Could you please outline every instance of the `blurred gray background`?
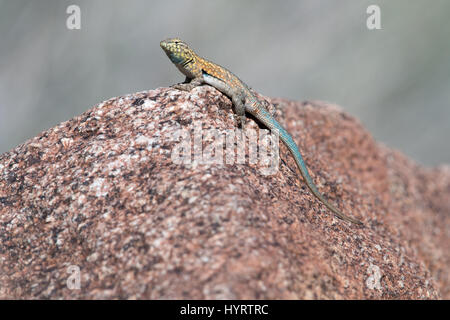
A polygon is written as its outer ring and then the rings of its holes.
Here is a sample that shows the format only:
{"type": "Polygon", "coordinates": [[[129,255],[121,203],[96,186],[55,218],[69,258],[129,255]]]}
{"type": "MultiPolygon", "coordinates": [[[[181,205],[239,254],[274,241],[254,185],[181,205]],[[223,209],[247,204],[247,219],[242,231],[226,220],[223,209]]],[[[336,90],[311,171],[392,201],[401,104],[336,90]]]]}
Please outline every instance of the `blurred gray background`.
{"type": "Polygon", "coordinates": [[[379,141],[400,150],[420,163],[430,166],[450,162],[450,0],[407,0],[363,1],[359,0],[249,1],[154,1],[134,0],[122,1],[0,0],[0,154],[42,131],[83,112],[94,105],[111,97],[168,85],[185,80],[159,47],[159,41],[168,37],[178,36],[190,44],[200,54],[230,69],[253,88],[265,95],[296,100],[317,99],[336,103],[358,118],[379,141]],[[66,9],[71,3],[81,6],[81,30],[67,30],[66,25],[66,9]],[[380,5],[382,30],[368,30],[366,26],[367,8],[371,4],[380,5]]]}

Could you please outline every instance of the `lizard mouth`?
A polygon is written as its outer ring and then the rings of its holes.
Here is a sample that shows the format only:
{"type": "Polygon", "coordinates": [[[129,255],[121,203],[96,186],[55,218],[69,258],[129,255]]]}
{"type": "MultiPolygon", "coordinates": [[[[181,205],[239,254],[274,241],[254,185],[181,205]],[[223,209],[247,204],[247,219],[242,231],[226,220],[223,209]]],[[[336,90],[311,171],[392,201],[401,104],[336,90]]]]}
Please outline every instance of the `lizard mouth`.
{"type": "Polygon", "coordinates": [[[168,51],[167,42],[164,40],[160,42],[160,47],[164,50],[166,51],[167,49],[168,51]]]}

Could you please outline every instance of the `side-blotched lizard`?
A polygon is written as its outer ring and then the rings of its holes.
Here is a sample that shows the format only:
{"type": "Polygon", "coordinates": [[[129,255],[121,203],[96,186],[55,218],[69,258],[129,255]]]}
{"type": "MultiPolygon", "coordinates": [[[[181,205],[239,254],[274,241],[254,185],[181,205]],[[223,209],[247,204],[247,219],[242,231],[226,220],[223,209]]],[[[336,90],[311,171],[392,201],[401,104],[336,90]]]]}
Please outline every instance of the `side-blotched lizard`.
{"type": "Polygon", "coordinates": [[[232,99],[235,109],[236,114],[240,119],[241,127],[244,128],[245,118],[245,112],[248,112],[270,130],[278,130],[280,138],[285,144],[293,156],[302,176],[311,192],[328,208],[338,217],[342,219],[360,225],[364,225],[358,220],[345,215],[326,200],[318,190],[311,177],[301,154],[296,144],[289,133],[276,121],[263,105],[251,91],[248,86],[232,73],[226,69],[199,56],[185,43],[177,38],[173,38],[161,41],[160,45],[170,59],[175,65],[186,77],[185,83],[175,85],[172,87],[183,90],[189,91],[195,87],[205,83],[214,87],[232,99]]]}

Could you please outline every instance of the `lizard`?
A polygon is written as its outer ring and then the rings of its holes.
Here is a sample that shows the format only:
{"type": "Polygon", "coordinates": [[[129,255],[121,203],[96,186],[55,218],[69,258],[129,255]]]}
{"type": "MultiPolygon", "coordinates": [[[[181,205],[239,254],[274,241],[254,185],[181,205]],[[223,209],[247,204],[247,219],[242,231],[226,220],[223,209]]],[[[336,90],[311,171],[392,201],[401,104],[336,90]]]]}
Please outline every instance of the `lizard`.
{"type": "Polygon", "coordinates": [[[235,108],[235,112],[240,122],[241,128],[244,129],[246,119],[245,112],[250,114],[271,131],[278,130],[279,136],[282,141],[287,147],[292,155],[301,174],[312,194],[317,198],[340,219],[351,222],[358,225],[364,225],[361,221],[344,214],[324,198],[313,181],[297,145],[290,134],[281,125],[268,111],[246,84],[230,71],[219,65],[203,58],[198,55],[184,42],[178,38],[170,38],[160,42],[160,45],[171,61],[186,77],[185,82],[174,85],[172,87],[180,90],[189,91],[198,86],[205,84],[212,86],[230,98],[235,108]]]}

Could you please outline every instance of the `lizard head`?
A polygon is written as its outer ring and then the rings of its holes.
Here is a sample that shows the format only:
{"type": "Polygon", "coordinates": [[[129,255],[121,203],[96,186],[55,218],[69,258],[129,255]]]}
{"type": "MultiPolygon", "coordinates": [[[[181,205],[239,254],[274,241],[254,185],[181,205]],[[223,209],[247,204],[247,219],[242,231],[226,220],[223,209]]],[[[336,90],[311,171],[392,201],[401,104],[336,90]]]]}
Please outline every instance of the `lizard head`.
{"type": "Polygon", "coordinates": [[[197,56],[193,50],[184,42],[177,38],[170,38],[160,42],[160,45],[169,58],[177,67],[180,71],[188,77],[193,78],[201,76],[201,69],[199,69],[196,62],[197,56]]]}

